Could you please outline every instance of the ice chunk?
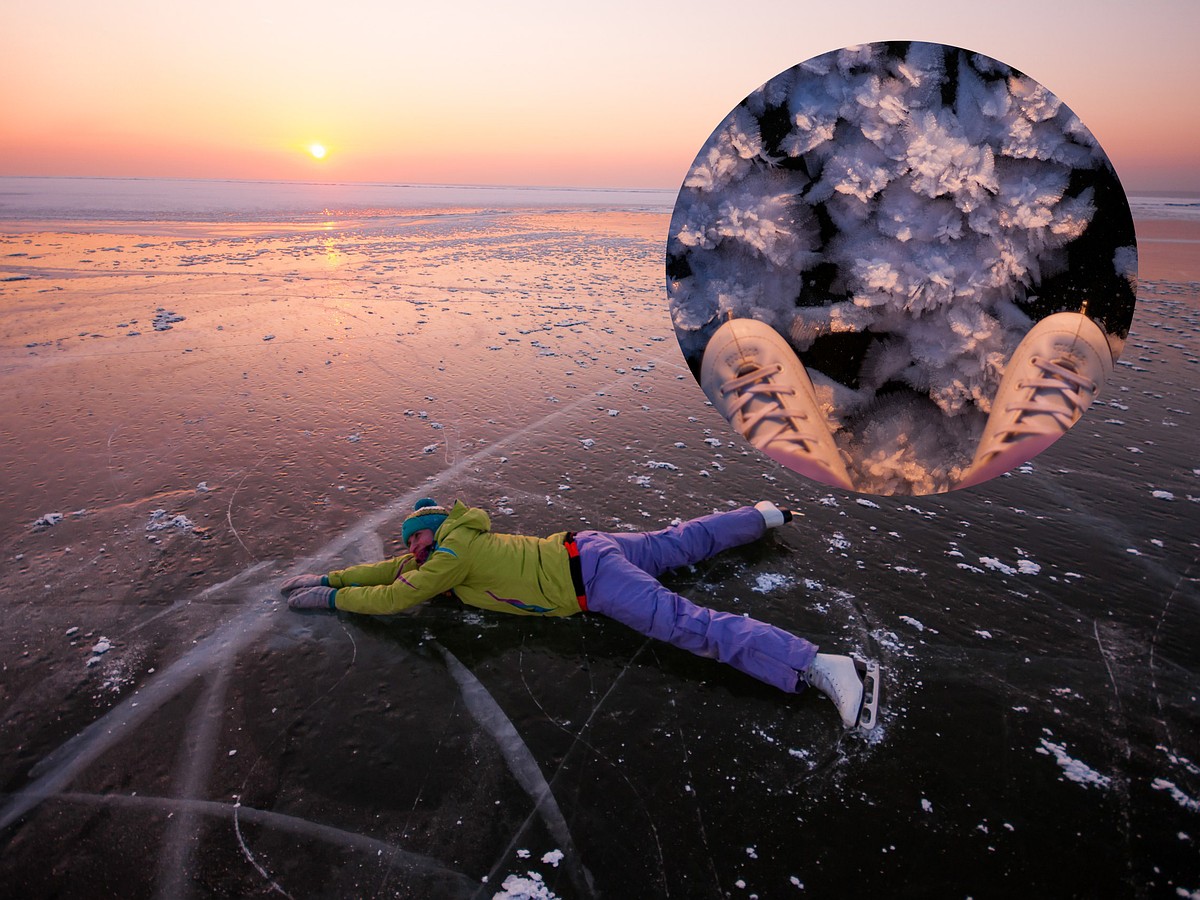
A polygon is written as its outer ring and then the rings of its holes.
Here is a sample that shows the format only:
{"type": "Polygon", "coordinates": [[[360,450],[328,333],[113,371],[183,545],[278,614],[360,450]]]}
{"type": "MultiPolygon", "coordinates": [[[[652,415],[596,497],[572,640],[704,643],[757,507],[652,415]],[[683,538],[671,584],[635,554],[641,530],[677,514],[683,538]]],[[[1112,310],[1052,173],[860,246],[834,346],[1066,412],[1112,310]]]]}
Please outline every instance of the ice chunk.
{"type": "Polygon", "coordinates": [[[157,331],[171,330],[173,324],[186,320],[185,317],[160,307],[156,312],[153,322],[153,328],[157,331]]]}
{"type": "Polygon", "coordinates": [[[146,531],[159,531],[171,528],[176,528],[182,531],[190,532],[195,528],[192,521],[182,514],[171,516],[163,509],[157,509],[152,512],[150,518],[145,527],[146,531]]]}

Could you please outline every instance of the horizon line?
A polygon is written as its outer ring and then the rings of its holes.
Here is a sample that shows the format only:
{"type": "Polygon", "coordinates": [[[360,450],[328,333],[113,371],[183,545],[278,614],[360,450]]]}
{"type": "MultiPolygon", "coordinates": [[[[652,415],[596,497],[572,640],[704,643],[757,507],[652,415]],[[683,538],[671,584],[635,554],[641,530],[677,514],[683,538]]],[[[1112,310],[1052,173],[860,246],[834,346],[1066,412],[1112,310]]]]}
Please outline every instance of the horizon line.
{"type": "MultiPolygon", "coordinates": [[[[679,188],[663,187],[631,187],[463,182],[377,181],[351,181],[275,178],[271,179],[253,178],[158,175],[74,175],[12,174],[0,173],[0,179],[30,179],[128,181],[150,182],[154,181],[199,182],[230,184],[274,184],[283,185],[445,188],[476,190],[499,189],[510,190],[583,192],[599,192],[650,193],[678,192],[679,188]]],[[[1166,189],[1130,187],[1124,190],[1128,196],[1163,198],[1174,197],[1200,200],[1200,190],[1181,188],[1166,189]]]]}
{"type": "Polygon", "coordinates": [[[273,184],[327,186],[429,187],[476,189],[537,190],[623,192],[677,192],[679,188],[663,187],[625,187],[576,185],[516,184],[468,182],[370,181],[351,181],[273,178],[269,179],[253,178],[156,175],[145,176],[123,175],[66,175],[24,174],[16,175],[0,173],[0,178],[23,179],[134,181],[180,181],[243,184],[273,184]]]}

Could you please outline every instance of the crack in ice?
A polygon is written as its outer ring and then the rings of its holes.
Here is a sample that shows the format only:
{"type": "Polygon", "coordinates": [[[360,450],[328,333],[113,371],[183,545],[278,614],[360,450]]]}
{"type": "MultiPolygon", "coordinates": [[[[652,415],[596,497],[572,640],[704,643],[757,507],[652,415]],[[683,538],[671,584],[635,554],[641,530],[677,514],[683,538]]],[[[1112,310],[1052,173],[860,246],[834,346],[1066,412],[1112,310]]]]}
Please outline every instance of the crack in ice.
{"type": "Polygon", "coordinates": [[[573,878],[580,881],[589,895],[594,894],[594,885],[590,872],[580,863],[568,825],[551,789],[536,760],[511,721],[488,690],[451,652],[434,641],[432,645],[442,657],[451,676],[459,686],[464,702],[472,716],[495,740],[513,776],[534,802],[535,809],[552,835],[572,862],[570,869],[573,878]]]}

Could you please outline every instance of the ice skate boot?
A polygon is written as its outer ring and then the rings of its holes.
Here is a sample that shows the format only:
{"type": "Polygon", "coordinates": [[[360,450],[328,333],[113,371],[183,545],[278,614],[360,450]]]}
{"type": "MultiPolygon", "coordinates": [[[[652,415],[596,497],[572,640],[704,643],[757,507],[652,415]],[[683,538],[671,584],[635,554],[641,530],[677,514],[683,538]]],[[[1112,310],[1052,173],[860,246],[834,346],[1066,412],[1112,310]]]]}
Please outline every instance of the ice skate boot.
{"type": "Polygon", "coordinates": [[[749,443],[791,470],[825,484],[853,490],[850,478],[817,399],[809,376],[792,348],[772,327],[753,319],[738,318],[727,321],[713,334],[706,347],[701,368],[701,386],[714,406],[749,443]]]}
{"type": "Polygon", "coordinates": [[[1113,368],[1112,354],[1102,328],[1083,313],[1061,312],[1042,319],[1026,334],[1009,361],[992,406],[992,410],[972,463],[957,487],[975,486],[1029,461],[1060,438],[1082,415],[1096,397],[1113,368]]]}
{"type": "Polygon", "coordinates": [[[793,516],[792,511],[778,507],[770,501],[761,501],[754,505],[756,509],[763,515],[768,529],[775,528],[792,521],[793,516]]]}
{"type": "Polygon", "coordinates": [[[809,668],[800,674],[805,682],[828,696],[835,704],[845,728],[861,727],[864,731],[873,729],[877,723],[880,683],[879,663],[871,662],[865,663],[847,656],[818,653],[809,668]]]}

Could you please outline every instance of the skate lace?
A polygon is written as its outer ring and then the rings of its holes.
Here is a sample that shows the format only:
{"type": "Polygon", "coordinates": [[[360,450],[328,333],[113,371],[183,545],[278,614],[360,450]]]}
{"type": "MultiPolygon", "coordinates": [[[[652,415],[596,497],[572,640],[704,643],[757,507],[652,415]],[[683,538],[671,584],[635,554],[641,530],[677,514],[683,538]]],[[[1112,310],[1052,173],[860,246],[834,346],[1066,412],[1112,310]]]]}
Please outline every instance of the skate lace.
{"type": "Polygon", "coordinates": [[[805,679],[810,686],[827,695],[839,708],[845,699],[839,685],[828,677],[824,671],[814,665],[805,675],[805,679]]]}
{"type": "Polygon", "coordinates": [[[1099,389],[1094,381],[1079,374],[1059,361],[1036,358],[1030,360],[1031,364],[1041,371],[1041,376],[1018,383],[1018,388],[1032,391],[1026,400],[1007,405],[1006,411],[1015,415],[1011,424],[997,436],[995,445],[989,448],[986,455],[996,455],[1004,446],[1024,437],[1049,435],[1065,433],[1089,405],[1099,389]],[[1062,401],[1062,406],[1053,403],[1056,397],[1062,401]]]}
{"type": "Polygon", "coordinates": [[[785,408],[781,398],[798,394],[794,387],[775,383],[770,380],[782,371],[782,366],[775,363],[765,366],[757,366],[723,383],[720,390],[723,396],[735,395],[731,409],[731,413],[743,415],[743,434],[749,439],[752,432],[760,425],[765,426],[752,442],[757,446],[779,441],[797,444],[806,452],[817,445],[817,439],[804,431],[803,424],[810,424],[803,413],[785,408]],[[766,401],[757,410],[747,410],[749,406],[760,398],[766,401]]]}

